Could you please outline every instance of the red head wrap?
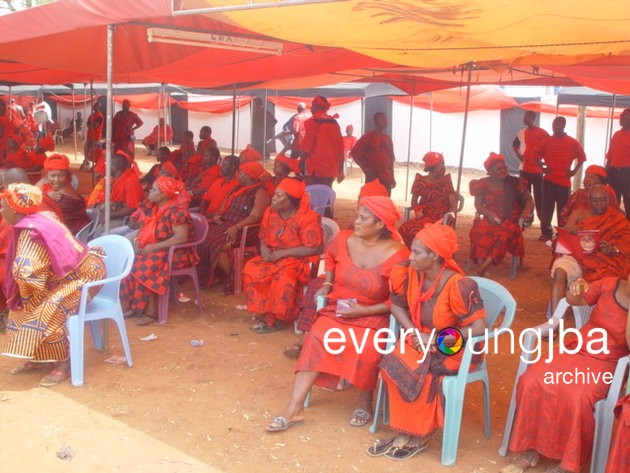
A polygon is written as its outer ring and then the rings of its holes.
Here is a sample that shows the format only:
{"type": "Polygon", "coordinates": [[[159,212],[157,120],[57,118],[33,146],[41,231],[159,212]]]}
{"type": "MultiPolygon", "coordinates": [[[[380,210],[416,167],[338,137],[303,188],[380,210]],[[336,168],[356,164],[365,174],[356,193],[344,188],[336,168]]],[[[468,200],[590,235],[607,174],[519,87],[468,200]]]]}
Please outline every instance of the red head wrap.
{"type": "Polygon", "coordinates": [[[40,204],[42,203],[43,197],[42,191],[37,187],[29,184],[21,183],[8,184],[7,191],[0,193],[0,199],[5,200],[14,212],[26,215],[32,214],[40,210],[40,204]]]}
{"type": "Polygon", "coordinates": [[[364,197],[375,196],[382,196],[389,197],[387,189],[382,185],[378,179],[369,182],[362,186],[359,195],[359,201],[364,197]]]}
{"type": "Polygon", "coordinates": [[[359,201],[359,205],[363,206],[373,213],[377,218],[383,222],[392,235],[392,239],[399,241],[402,241],[402,237],[397,230],[395,224],[402,218],[397,208],[393,202],[389,197],[381,196],[367,196],[369,197],[364,197],[359,201]]]}
{"type": "Polygon", "coordinates": [[[128,153],[120,149],[115,151],[114,155],[120,155],[124,157],[129,163],[132,163],[134,161],[132,156],[128,153]]]}
{"type": "Polygon", "coordinates": [[[294,172],[296,174],[300,174],[300,167],[299,160],[290,158],[283,154],[276,155],[275,161],[284,164],[288,168],[290,172],[294,172]]]}
{"type": "Polygon", "coordinates": [[[263,156],[255,149],[249,144],[248,144],[244,150],[242,150],[239,156],[239,160],[243,163],[246,162],[259,161],[263,161],[263,156]]]}
{"type": "Polygon", "coordinates": [[[287,194],[297,199],[302,199],[305,193],[305,185],[303,182],[296,179],[289,178],[285,178],[278,184],[276,188],[283,190],[287,194]]]}
{"type": "Polygon", "coordinates": [[[444,159],[442,153],[433,152],[429,152],[424,155],[423,159],[424,165],[424,169],[426,170],[438,164],[444,164],[444,159]]]}
{"type": "Polygon", "coordinates": [[[180,176],[180,175],[177,169],[173,163],[169,161],[167,161],[161,164],[160,173],[167,173],[171,176],[179,180],[180,176]]]}
{"type": "Polygon", "coordinates": [[[44,163],[44,168],[49,171],[52,170],[69,170],[70,164],[68,157],[66,155],[58,154],[53,154],[48,157],[44,163]]]}
{"type": "Polygon", "coordinates": [[[322,96],[318,95],[312,101],[312,106],[317,105],[321,110],[325,112],[329,110],[330,106],[330,104],[326,98],[322,96]]]}
{"type": "Polygon", "coordinates": [[[454,253],[458,250],[457,236],[455,232],[450,226],[432,223],[427,223],[414,237],[422,242],[426,247],[444,259],[444,265],[448,268],[453,270],[461,274],[464,274],[453,258],[454,253]]]}
{"type": "Polygon", "coordinates": [[[264,177],[270,175],[259,162],[255,161],[251,161],[249,162],[240,163],[239,170],[255,180],[258,181],[264,177]]]}
{"type": "Polygon", "coordinates": [[[498,154],[491,152],[489,156],[484,162],[484,167],[488,172],[495,161],[501,161],[505,162],[505,161],[504,157],[500,154],[498,154]]]}
{"type": "Polygon", "coordinates": [[[172,199],[179,196],[184,189],[184,184],[180,181],[171,177],[165,176],[159,176],[155,182],[158,188],[168,199],[172,199]]]}
{"type": "Polygon", "coordinates": [[[588,167],[587,167],[584,173],[588,173],[597,175],[602,177],[606,179],[608,177],[606,169],[604,167],[597,165],[592,165],[588,167]]]}

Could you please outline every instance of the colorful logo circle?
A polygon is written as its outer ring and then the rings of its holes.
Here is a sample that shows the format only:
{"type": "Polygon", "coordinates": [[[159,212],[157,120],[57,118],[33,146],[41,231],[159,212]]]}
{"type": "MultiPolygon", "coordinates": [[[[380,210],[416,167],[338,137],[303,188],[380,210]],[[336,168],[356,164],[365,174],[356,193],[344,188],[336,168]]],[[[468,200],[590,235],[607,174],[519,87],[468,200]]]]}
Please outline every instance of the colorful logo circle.
{"type": "Polygon", "coordinates": [[[439,331],[436,340],[436,344],[439,351],[445,355],[449,356],[454,355],[460,352],[464,345],[464,339],[462,333],[457,329],[450,326],[439,331]],[[446,343],[448,339],[448,346],[446,343]]]}

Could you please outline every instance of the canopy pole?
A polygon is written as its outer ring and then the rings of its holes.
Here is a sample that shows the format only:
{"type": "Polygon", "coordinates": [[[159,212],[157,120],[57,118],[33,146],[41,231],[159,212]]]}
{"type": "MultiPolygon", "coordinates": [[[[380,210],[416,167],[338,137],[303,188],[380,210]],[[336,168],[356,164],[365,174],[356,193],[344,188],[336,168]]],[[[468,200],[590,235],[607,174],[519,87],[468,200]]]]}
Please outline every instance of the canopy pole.
{"type": "Polygon", "coordinates": [[[113,110],[113,43],[114,25],[107,25],[107,62],[106,66],[107,84],[107,99],[106,122],[106,151],[105,174],[105,209],[103,226],[104,230],[104,234],[108,234],[110,227],[110,205],[111,183],[111,168],[112,146],[112,132],[113,110]]]}
{"type": "Polygon", "coordinates": [[[405,202],[407,202],[409,195],[409,176],[410,172],[411,150],[412,135],[413,121],[413,114],[415,91],[415,80],[412,79],[412,87],[410,99],[410,111],[408,133],[408,140],[407,159],[405,191],[405,202]]]}
{"type": "MultiPolygon", "coordinates": [[[[365,116],[365,97],[361,97],[361,115],[360,132],[359,136],[363,136],[364,132],[365,116]]],[[[363,181],[363,172],[362,168],[358,165],[360,176],[360,182],[362,185],[363,181]]]]}
{"type": "Polygon", "coordinates": [[[233,84],[232,107],[232,132],[231,151],[232,156],[235,154],[236,134],[236,115],[237,111],[236,102],[236,83],[233,84]]]}
{"type": "Polygon", "coordinates": [[[463,169],[463,162],[465,146],[469,108],[470,90],[471,86],[472,64],[470,63],[467,65],[468,69],[468,73],[466,91],[465,107],[464,116],[461,144],[460,154],[457,183],[456,192],[459,196],[460,192],[462,175],[463,169]]]}
{"type": "Polygon", "coordinates": [[[429,127],[429,151],[433,151],[432,142],[432,135],[433,115],[433,94],[431,91],[430,96],[430,106],[429,127]]]}
{"type": "Polygon", "coordinates": [[[266,133],[267,129],[266,130],[267,118],[268,94],[268,90],[266,87],[264,90],[264,97],[263,120],[263,134],[262,145],[263,163],[267,163],[268,159],[267,152],[267,137],[266,133]]]}
{"type": "Polygon", "coordinates": [[[78,161],[78,148],[77,139],[76,116],[76,112],[75,91],[75,87],[72,83],[72,108],[73,112],[72,117],[72,123],[74,139],[73,138],[74,144],[74,153],[75,161],[78,161]]]}
{"type": "Polygon", "coordinates": [[[607,140],[605,140],[605,150],[604,154],[606,154],[608,150],[608,147],[612,138],[613,131],[614,125],[614,116],[616,105],[616,100],[617,96],[616,93],[613,93],[612,98],[612,102],[609,119],[610,127],[607,131],[607,140]]]}
{"type": "MultiPolygon", "coordinates": [[[[90,115],[92,113],[94,105],[97,101],[94,91],[93,84],[93,80],[90,80],[90,105],[91,103],[90,111],[90,115]]],[[[90,164],[92,187],[93,189],[95,186],[95,170],[94,170],[96,163],[96,159],[90,164]]],[[[93,142],[90,148],[92,152],[94,157],[96,158],[97,152],[94,148],[95,144],[93,142]]],[[[86,124],[86,132],[85,136],[86,142],[88,136],[87,121],[89,116],[85,116],[86,124]]],[[[88,156],[85,156],[84,159],[88,159],[88,156]]]]}
{"type": "MultiPolygon", "coordinates": [[[[89,115],[88,111],[87,90],[87,83],[83,82],[83,109],[84,117],[83,115],[84,126],[86,131],[84,133],[82,132],[84,143],[85,144],[87,132],[87,120],[89,115]]],[[[84,155],[84,161],[86,157],[84,155]]],[[[89,103],[91,106],[91,101],[89,103]]]]}

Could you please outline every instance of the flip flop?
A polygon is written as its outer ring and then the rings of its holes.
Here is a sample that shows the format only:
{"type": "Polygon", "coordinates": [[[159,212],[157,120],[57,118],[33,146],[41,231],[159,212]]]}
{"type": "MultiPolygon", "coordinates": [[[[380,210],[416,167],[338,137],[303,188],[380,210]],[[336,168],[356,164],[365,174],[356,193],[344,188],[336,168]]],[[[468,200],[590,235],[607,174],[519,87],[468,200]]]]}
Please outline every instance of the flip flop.
{"type": "Polygon", "coordinates": [[[137,327],[138,326],[145,326],[150,325],[156,322],[157,321],[157,317],[152,315],[146,314],[141,316],[140,316],[136,322],[137,327]]]}
{"type": "Polygon", "coordinates": [[[287,421],[285,417],[281,416],[277,416],[279,417],[274,418],[266,428],[266,432],[280,432],[285,431],[292,427],[303,423],[304,421],[303,419],[291,421],[287,421]]]}
{"type": "Polygon", "coordinates": [[[353,411],[351,420],[350,420],[349,424],[354,427],[361,427],[369,423],[371,419],[371,414],[367,411],[363,409],[358,409],[358,408],[353,411]]]}
{"type": "Polygon", "coordinates": [[[377,457],[385,455],[389,450],[393,448],[393,444],[396,437],[386,441],[381,440],[377,440],[374,444],[366,449],[366,454],[371,457],[377,457]]]}
{"type": "Polygon", "coordinates": [[[500,469],[500,473],[522,473],[529,468],[533,468],[537,466],[539,462],[539,455],[528,451],[522,455],[518,456],[513,459],[512,463],[500,469]]]}
{"type": "Polygon", "coordinates": [[[54,369],[40,381],[40,387],[52,387],[57,385],[70,377],[69,371],[61,371],[57,369],[54,369]]]}
{"type": "Polygon", "coordinates": [[[258,325],[257,324],[249,328],[254,332],[260,334],[266,334],[276,332],[286,328],[285,326],[281,325],[276,322],[272,325],[268,325],[265,323],[258,325]]]}
{"type": "Polygon", "coordinates": [[[283,352],[283,354],[287,357],[291,359],[298,359],[300,355],[302,348],[302,344],[297,343],[293,345],[285,348],[283,352]]]}
{"type": "Polygon", "coordinates": [[[407,445],[403,447],[394,447],[385,453],[385,456],[393,460],[403,460],[408,459],[425,450],[428,446],[428,444],[424,442],[411,446],[407,445]]]}
{"type": "Polygon", "coordinates": [[[27,362],[24,364],[13,368],[10,372],[11,375],[15,375],[26,374],[41,371],[50,365],[46,363],[39,363],[27,362]]]}

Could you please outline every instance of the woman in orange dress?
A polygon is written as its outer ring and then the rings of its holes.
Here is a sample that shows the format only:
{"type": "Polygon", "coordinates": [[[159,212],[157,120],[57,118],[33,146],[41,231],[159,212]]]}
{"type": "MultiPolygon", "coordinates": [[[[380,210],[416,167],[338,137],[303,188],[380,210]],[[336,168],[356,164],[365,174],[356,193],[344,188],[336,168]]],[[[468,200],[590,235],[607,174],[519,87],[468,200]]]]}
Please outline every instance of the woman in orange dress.
{"type": "MultiPolygon", "coordinates": [[[[444,425],[444,410],[441,385],[444,377],[457,374],[464,352],[447,355],[436,349],[435,341],[440,331],[448,327],[458,329],[464,339],[483,334],[486,327],[485,313],[476,282],[464,276],[462,271],[452,258],[458,247],[456,234],[450,226],[428,223],[416,236],[412,243],[410,259],[398,264],[392,271],[390,278],[392,313],[405,331],[414,330],[407,336],[400,339],[392,353],[384,356],[380,365],[382,378],[386,384],[390,411],[390,427],[401,434],[387,441],[379,441],[367,450],[369,456],[383,455],[396,460],[407,459],[426,449],[427,445],[424,439],[444,425]]],[[[452,346],[455,342],[454,337],[448,337],[446,345],[452,346]]]]}
{"type": "Polygon", "coordinates": [[[376,350],[374,337],[376,330],[388,327],[390,310],[387,304],[389,292],[388,279],[392,266],[408,257],[408,252],[395,228],[396,223],[400,216],[393,202],[387,196],[364,197],[360,202],[353,230],[346,230],[339,233],[327,247],[325,280],[318,293],[327,297],[327,305],[318,314],[306,338],[296,366],[296,374],[289,402],[280,415],[268,425],[267,432],[278,432],[302,422],[304,417],[303,403],[313,384],[334,390],[340,379],[345,379],[360,390],[359,400],[350,422],[352,426],[364,426],[371,418],[372,398],[378,375],[378,364],[382,355],[376,350]],[[343,333],[347,342],[344,348],[337,343],[327,344],[327,337],[333,333],[343,333]],[[350,341],[352,336],[357,340],[366,340],[364,348],[359,354],[350,341]]]}

